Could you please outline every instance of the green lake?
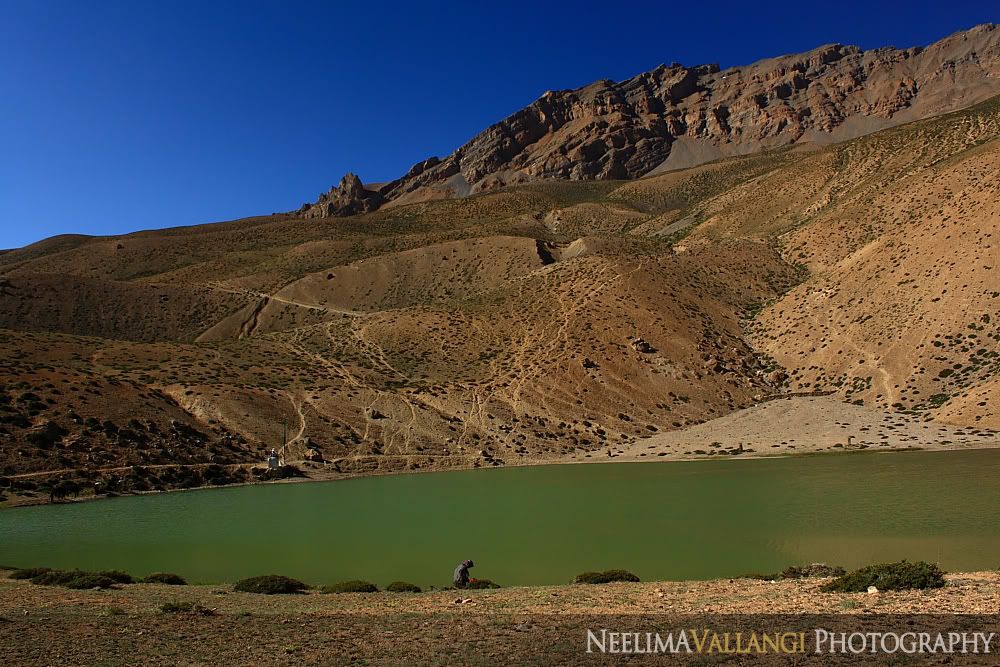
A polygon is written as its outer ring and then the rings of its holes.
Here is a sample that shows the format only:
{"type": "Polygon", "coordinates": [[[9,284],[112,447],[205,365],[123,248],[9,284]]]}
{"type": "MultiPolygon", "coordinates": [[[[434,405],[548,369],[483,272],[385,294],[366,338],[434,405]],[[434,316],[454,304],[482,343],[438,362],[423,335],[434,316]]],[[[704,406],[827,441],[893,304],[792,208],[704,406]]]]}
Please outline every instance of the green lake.
{"type": "Polygon", "coordinates": [[[0,510],[0,564],[91,569],[123,569],[139,576],[155,571],[176,572],[195,582],[221,582],[258,574],[286,574],[316,585],[357,577],[383,584],[399,578],[424,586],[448,584],[453,567],[464,558],[475,559],[474,576],[507,585],[565,583],[582,570],[627,568],[646,580],[711,578],[780,570],[788,565],[820,562],[850,566],[900,559],[936,561],[950,571],[1000,567],[1000,449],[947,452],[867,453],[740,460],[562,465],[417,474],[316,483],[272,484],[127,497],[81,503],[0,510]]]}

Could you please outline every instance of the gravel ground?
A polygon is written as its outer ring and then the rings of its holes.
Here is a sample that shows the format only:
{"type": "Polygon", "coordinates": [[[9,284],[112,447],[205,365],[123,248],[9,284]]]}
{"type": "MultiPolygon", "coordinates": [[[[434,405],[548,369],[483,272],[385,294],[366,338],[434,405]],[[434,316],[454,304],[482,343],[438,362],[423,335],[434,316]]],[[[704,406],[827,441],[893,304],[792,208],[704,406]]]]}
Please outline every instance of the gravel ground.
{"type": "MultiPolygon", "coordinates": [[[[874,594],[828,594],[817,591],[823,579],[768,582],[747,579],[578,586],[526,587],[470,592],[438,591],[416,594],[369,594],[265,596],[232,592],[228,586],[172,586],[137,584],[106,591],[74,591],[0,578],[0,665],[191,665],[378,664],[397,665],[598,664],[692,663],[688,656],[618,656],[585,654],[587,629],[606,628],[646,632],[668,627],[728,630],[811,628],[823,624],[895,623],[904,627],[950,628],[967,614],[980,614],[960,626],[978,629],[984,623],[1000,624],[1000,572],[949,574],[946,588],[925,592],[882,592],[874,594]],[[159,608],[164,602],[187,602],[204,607],[208,612],[163,613],[159,608]],[[911,616],[890,622],[894,615],[937,614],[929,617],[911,616]]],[[[824,664],[836,663],[840,656],[715,656],[694,656],[705,664],[824,664]]],[[[992,657],[940,656],[907,664],[998,664],[992,657]]],[[[860,656],[876,665],[884,656],[860,656]]],[[[899,656],[893,656],[883,664],[899,664],[899,656]]],[[[848,664],[858,664],[858,656],[849,656],[848,664]]]]}

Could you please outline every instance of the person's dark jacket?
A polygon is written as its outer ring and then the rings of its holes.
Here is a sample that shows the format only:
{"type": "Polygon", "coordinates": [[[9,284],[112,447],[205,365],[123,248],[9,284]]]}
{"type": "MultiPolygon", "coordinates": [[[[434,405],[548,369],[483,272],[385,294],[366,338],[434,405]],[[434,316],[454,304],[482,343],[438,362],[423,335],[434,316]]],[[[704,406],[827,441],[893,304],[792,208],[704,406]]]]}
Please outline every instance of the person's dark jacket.
{"type": "Polygon", "coordinates": [[[456,588],[464,588],[469,584],[470,578],[468,570],[474,566],[473,560],[465,560],[455,568],[453,578],[453,582],[456,588]]]}

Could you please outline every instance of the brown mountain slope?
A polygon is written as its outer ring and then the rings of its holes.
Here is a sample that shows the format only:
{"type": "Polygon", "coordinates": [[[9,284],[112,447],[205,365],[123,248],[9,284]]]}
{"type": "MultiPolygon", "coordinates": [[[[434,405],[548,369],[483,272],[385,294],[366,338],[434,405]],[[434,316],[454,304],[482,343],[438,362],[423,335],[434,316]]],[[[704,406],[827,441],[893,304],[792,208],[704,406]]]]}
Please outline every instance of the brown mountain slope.
{"type": "Polygon", "coordinates": [[[186,341],[195,339],[206,329],[241,306],[248,298],[203,286],[159,285],[96,279],[71,275],[37,274],[19,274],[0,283],[4,298],[0,300],[0,328],[4,327],[141,341],[186,341]]]}
{"type": "MultiPolygon", "coordinates": [[[[1000,277],[1000,143],[995,138],[900,179],[888,179],[849,198],[834,211],[821,213],[807,226],[787,235],[787,253],[802,258],[817,275],[763,313],[760,321],[769,332],[761,344],[785,365],[798,370],[796,381],[802,385],[834,384],[850,398],[883,408],[927,410],[959,423],[1000,428],[998,372],[1000,368],[1000,277]]],[[[846,155],[851,162],[864,158],[860,155],[846,155]]]]}
{"type": "Polygon", "coordinates": [[[3,367],[11,411],[5,431],[21,446],[4,450],[7,473],[106,462],[160,465],[163,448],[135,448],[116,436],[93,432],[86,419],[99,415],[119,427],[125,416],[168,412],[177,420],[177,407],[152,406],[135,387],[151,387],[187,412],[182,420],[214,442],[231,432],[258,444],[276,444],[282,422],[289,424],[292,442],[285,454],[300,456],[307,445],[317,446],[343,470],[413,467],[458,461],[486,463],[589,453],[664,429],[674,428],[752,403],[753,397],[769,390],[761,362],[740,338],[739,313],[760,298],[774,297],[796,274],[762,243],[737,243],[711,250],[711,265],[697,253],[630,259],[619,256],[581,256],[546,265],[468,299],[453,300],[447,307],[420,306],[354,315],[330,311],[317,323],[290,327],[267,321],[248,338],[209,346],[175,347],[51,336],[44,341],[9,332],[9,346],[23,350],[3,367]],[[32,446],[31,434],[52,422],[60,428],[59,446],[32,446]],[[108,414],[106,399],[94,403],[80,389],[99,377],[101,396],[112,395],[116,410],[108,414]],[[717,358],[730,368],[712,377],[704,376],[704,354],[717,358]],[[39,396],[36,414],[23,411],[18,397],[26,391],[39,396]]]}
{"type": "MultiPolygon", "coordinates": [[[[802,157],[794,164],[747,182],[696,207],[689,219],[700,222],[679,247],[710,245],[718,239],[752,237],[780,239],[787,261],[803,263],[813,276],[760,315],[755,343],[792,371],[794,388],[837,388],[845,397],[884,409],[917,409],[968,425],[1000,427],[994,376],[999,369],[997,316],[1000,309],[1000,282],[994,269],[1000,258],[1000,204],[997,187],[1000,164],[1000,106],[995,99],[971,109],[926,122],[886,131],[802,157]]],[[[655,188],[657,177],[637,182],[633,187],[655,188]]]]}
{"type": "Polygon", "coordinates": [[[1000,93],[1000,29],[989,23],[952,35],[925,48],[860,50],[857,46],[825,45],[807,53],[783,56],[721,71],[717,66],[662,66],[621,82],[602,80],[579,89],[547,92],[532,104],[487,129],[443,159],[431,158],[415,165],[406,175],[369,193],[353,175],[300,212],[307,216],[341,215],[370,210],[384,201],[405,203],[457,196],[540,179],[627,179],[794,143],[841,141],[892,126],[966,107],[1000,93]]]}

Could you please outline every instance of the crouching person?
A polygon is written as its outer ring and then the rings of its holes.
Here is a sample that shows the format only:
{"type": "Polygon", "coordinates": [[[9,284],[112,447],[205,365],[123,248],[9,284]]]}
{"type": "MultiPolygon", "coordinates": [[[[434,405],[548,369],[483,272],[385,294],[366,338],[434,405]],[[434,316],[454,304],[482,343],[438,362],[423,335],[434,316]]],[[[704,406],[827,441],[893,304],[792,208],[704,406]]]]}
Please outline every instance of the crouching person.
{"type": "Polygon", "coordinates": [[[456,589],[463,589],[468,587],[470,580],[469,569],[475,566],[472,560],[465,560],[456,567],[453,577],[453,583],[456,589]]]}

